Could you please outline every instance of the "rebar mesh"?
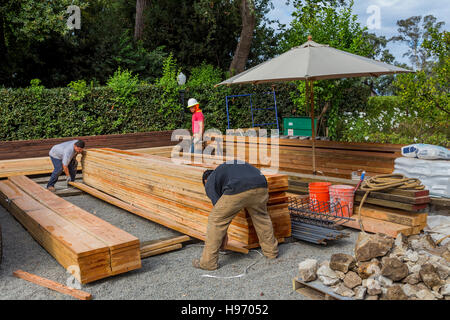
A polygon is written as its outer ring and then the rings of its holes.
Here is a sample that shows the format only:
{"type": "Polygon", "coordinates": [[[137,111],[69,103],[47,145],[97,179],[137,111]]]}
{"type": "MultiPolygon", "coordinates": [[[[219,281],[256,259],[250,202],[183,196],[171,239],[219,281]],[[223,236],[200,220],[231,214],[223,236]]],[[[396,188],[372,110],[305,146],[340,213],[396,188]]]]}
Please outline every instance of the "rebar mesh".
{"type": "Polygon", "coordinates": [[[334,202],[312,201],[308,198],[300,197],[289,197],[289,210],[292,220],[309,224],[311,224],[329,228],[333,228],[341,224],[354,219],[344,216],[343,212],[348,212],[348,205],[343,206],[338,202],[334,202]]]}

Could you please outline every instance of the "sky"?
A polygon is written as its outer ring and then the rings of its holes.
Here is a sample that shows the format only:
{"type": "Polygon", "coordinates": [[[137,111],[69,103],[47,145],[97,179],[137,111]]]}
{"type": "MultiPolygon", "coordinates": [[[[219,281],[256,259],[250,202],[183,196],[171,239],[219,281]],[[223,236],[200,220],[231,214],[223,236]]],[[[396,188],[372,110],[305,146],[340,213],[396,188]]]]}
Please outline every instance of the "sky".
{"type": "MultiPolygon", "coordinates": [[[[397,34],[397,27],[396,22],[401,19],[406,19],[410,17],[419,15],[424,16],[431,14],[437,18],[437,21],[445,21],[444,30],[450,30],[450,0],[354,0],[353,12],[358,16],[358,21],[361,25],[371,27],[369,31],[381,36],[389,38],[397,34]],[[378,11],[379,13],[379,24],[373,18],[378,11]]],[[[269,17],[273,19],[277,19],[288,26],[292,19],[291,13],[295,10],[292,5],[286,5],[286,0],[271,0],[276,8],[270,12],[269,17]]],[[[407,45],[400,42],[391,43],[390,42],[387,47],[394,56],[398,62],[409,63],[408,58],[402,56],[407,50],[407,45]]]]}

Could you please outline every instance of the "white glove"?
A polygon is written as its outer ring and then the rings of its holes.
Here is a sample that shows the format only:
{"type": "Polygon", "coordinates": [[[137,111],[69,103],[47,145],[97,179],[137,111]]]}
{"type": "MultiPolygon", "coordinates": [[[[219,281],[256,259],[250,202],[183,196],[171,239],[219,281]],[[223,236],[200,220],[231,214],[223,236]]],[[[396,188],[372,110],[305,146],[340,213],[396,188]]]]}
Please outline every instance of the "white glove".
{"type": "Polygon", "coordinates": [[[69,182],[71,182],[71,178],[70,177],[66,177],[66,187],[70,186],[69,185],[69,182]]]}

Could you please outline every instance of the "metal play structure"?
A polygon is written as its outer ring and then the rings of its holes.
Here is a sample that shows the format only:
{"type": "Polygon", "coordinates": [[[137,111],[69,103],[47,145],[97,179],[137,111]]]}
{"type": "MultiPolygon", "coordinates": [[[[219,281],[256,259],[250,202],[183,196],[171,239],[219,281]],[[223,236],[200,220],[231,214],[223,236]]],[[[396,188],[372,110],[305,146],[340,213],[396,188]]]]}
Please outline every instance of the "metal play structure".
{"type": "Polygon", "coordinates": [[[246,94],[234,95],[226,96],[226,105],[227,117],[228,129],[230,129],[229,100],[232,99],[242,97],[249,97],[252,122],[252,127],[260,127],[276,125],[276,127],[279,131],[279,124],[277,111],[276,94],[274,90],[270,92],[266,92],[261,94],[273,95],[273,105],[266,107],[256,107],[252,104],[254,99],[251,98],[257,94],[246,94]],[[256,114],[253,112],[259,110],[274,110],[275,115],[274,122],[260,123],[255,123],[256,114]]]}

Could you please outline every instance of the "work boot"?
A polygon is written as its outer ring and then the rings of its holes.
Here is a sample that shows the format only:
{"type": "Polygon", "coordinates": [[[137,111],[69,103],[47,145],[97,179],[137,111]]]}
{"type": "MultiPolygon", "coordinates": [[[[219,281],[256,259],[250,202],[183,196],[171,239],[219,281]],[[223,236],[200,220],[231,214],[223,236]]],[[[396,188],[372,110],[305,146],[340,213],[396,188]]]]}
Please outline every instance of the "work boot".
{"type": "Polygon", "coordinates": [[[215,270],[218,268],[211,268],[211,269],[203,267],[200,264],[200,260],[198,259],[194,259],[192,262],[193,267],[204,270],[213,271],[211,270],[215,270]]]}
{"type": "Polygon", "coordinates": [[[46,189],[52,192],[55,192],[56,190],[54,186],[51,186],[46,189]]]}

